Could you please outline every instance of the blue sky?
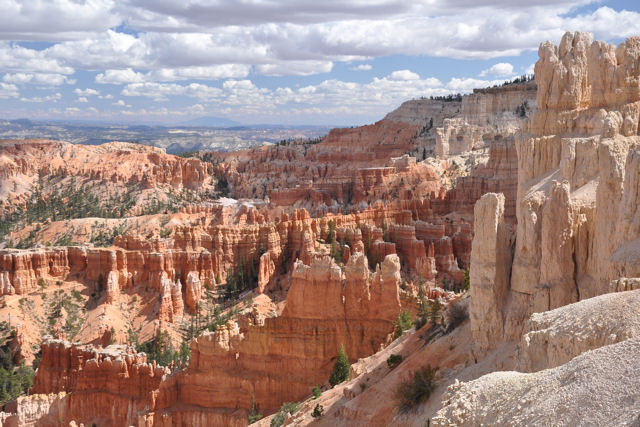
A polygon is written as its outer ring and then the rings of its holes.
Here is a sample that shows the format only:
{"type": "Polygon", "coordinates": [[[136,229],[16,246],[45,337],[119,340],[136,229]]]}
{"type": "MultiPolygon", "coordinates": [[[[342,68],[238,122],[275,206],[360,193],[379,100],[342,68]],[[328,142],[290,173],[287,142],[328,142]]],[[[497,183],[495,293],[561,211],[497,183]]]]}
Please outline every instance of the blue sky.
{"type": "Polygon", "coordinates": [[[243,123],[358,125],[378,120],[405,100],[425,96],[464,92],[531,72],[539,43],[548,40],[558,43],[564,31],[591,31],[596,38],[617,44],[629,36],[640,35],[640,6],[634,1],[544,0],[538,2],[515,0],[279,0],[0,0],[3,12],[0,18],[0,118],[26,118],[46,120],[85,120],[105,122],[172,124],[202,116],[224,117],[243,123]]]}

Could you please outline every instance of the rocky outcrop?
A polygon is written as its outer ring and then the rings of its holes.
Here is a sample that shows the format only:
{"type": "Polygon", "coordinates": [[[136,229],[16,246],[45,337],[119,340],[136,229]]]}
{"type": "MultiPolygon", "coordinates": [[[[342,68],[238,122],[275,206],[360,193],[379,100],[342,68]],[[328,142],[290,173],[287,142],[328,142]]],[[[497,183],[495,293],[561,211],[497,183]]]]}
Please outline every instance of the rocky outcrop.
{"type": "Polygon", "coordinates": [[[185,285],[185,304],[192,312],[196,312],[197,305],[201,298],[204,291],[202,288],[202,285],[198,277],[197,273],[192,271],[187,274],[185,285]]]}
{"type": "Polygon", "coordinates": [[[118,279],[118,271],[110,271],[107,276],[106,285],[106,304],[112,304],[118,301],[119,290],[118,279]]]}
{"type": "Polygon", "coordinates": [[[536,110],[536,85],[533,81],[525,83],[511,84],[500,87],[474,90],[473,94],[462,97],[460,114],[456,118],[445,119],[442,127],[436,129],[435,155],[442,157],[452,155],[485,147],[492,141],[498,141],[512,136],[521,129],[522,123],[529,113],[536,110]]]}
{"type": "Polygon", "coordinates": [[[200,425],[218,422],[234,408],[241,408],[244,412],[232,416],[245,420],[253,397],[265,414],[273,412],[285,401],[295,401],[307,395],[313,386],[326,381],[340,345],[344,345],[351,360],[371,354],[386,338],[393,329],[393,322],[400,310],[398,291],[400,265],[397,256],[389,255],[370,280],[367,259],[357,251],[342,270],[328,257],[314,259],[309,267],[299,260],[295,265],[285,308],[280,317],[264,319],[264,326],[250,326],[243,330],[233,321],[213,333],[205,333],[192,342],[192,357],[189,367],[163,384],[154,417],[154,424],[165,419],[187,419],[191,416],[183,408],[194,407],[209,408],[200,413],[200,425]],[[213,383],[218,384],[214,389],[209,386],[213,383]]]}
{"type": "MultiPolygon", "coordinates": [[[[640,38],[634,36],[617,46],[595,41],[589,33],[566,33],[558,48],[548,41],[540,46],[536,72],[538,109],[524,125],[522,134],[516,136],[518,160],[517,224],[514,254],[509,284],[494,289],[508,290],[507,297],[474,299],[491,279],[483,276],[488,264],[476,257],[476,248],[486,244],[485,219],[476,217],[471,266],[471,322],[476,348],[487,351],[509,340],[520,340],[516,368],[536,373],[496,372],[466,383],[456,382],[443,397],[443,407],[431,421],[436,425],[492,425],[571,424],[622,425],[638,422],[635,408],[640,400],[635,385],[638,379],[633,375],[640,343],[636,333],[637,291],[606,293],[636,289],[640,256],[639,198],[638,169],[640,165],[638,127],[640,112],[640,38]]],[[[490,250],[492,262],[502,251],[490,250]]],[[[483,198],[476,206],[476,212],[483,207],[483,198]]]]}
{"type": "Polygon", "coordinates": [[[44,425],[56,425],[61,423],[66,417],[66,392],[43,394],[38,394],[27,396],[20,396],[17,400],[6,405],[5,412],[0,412],[0,424],[4,427],[28,427],[44,425]]]}
{"type": "MultiPolygon", "coordinates": [[[[307,395],[313,386],[327,380],[339,347],[343,345],[352,360],[369,355],[388,339],[400,309],[399,287],[400,279],[400,261],[396,254],[387,256],[372,275],[363,252],[354,252],[342,270],[330,257],[314,258],[309,266],[297,260],[292,273],[292,284],[287,296],[286,305],[280,317],[251,316],[238,322],[232,320],[212,333],[205,333],[192,341],[189,368],[167,377],[168,369],[147,364],[145,356],[123,346],[110,346],[103,349],[66,343],[58,340],[47,340],[42,345],[42,359],[31,392],[36,395],[40,393],[65,393],[57,405],[40,405],[41,419],[57,416],[64,422],[102,423],[108,425],[161,425],[184,422],[200,425],[244,425],[253,397],[265,413],[277,410],[284,401],[296,401],[307,395]]],[[[162,320],[174,321],[181,313],[175,302],[180,289],[179,281],[174,282],[164,273],[160,279],[162,292],[159,310],[162,320]]],[[[192,274],[186,279],[192,289],[196,279],[192,274]]]]}
{"type": "Polygon", "coordinates": [[[87,424],[111,425],[116,426],[137,424],[137,413],[152,410],[155,406],[159,386],[169,371],[164,368],[146,363],[146,356],[123,346],[110,346],[103,349],[90,346],[73,345],[60,340],[47,340],[42,345],[42,358],[30,393],[35,394],[18,402],[18,414],[27,410],[28,405],[39,399],[38,395],[49,393],[63,393],[58,397],[48,398],[48,409],[39,404],[40,411],[47,411],[49,416],[57,415],[56,422],[68,423],[73,420],[87,424]]]}
{"type": "Polygon", "coordinates": [[[509,278],[511,259],[511,249],[509,231],[504,219],[504,198],[503,194],[487,193],[476,204],[474,222],[476,226],[471,255],[470,283],[471,299],[469,311],[472,333],[476,350],[480,355],[503,339],[504,309],[509,288],[509,278]]]}
{"type": "Polygon", "coordinates": [[[59,141],[37,140],[25,140],[23,141],[4,141],[0,143],[3,154],[2,161],[4,165],[0,179],[14,178],[18,175],[33,176],[41,175],[45,177],[49,175],[86,177],[98,181],[108,181],[122,185],[128,185],[133,183],[142,184],[148,187],[163,184],[167,184],[177,188],[189,188],[194,190],[200,188],[211,175],[211,167],[197,159],[191,158],[187,159],[167,154],[163,149],[146,145],[120,142],[115,142],[98,145],[82,145],[59,141]],[[137,168],[131,168],[130,164],[136,164],[137,168]]]}
{"type": "MultiPolygon", "coordinates": [[[[508,285],[509,295],[498,309],[504,312],[504,338],[517,340],[523,333],[526,321],[532,313],[545,311],[607,292],[610,281],[621,276],[638,277],[640,231],[635,207],[639,201],[636,169],[638,164],[638,123],[640,99],[640,81],[631,75],[640,65],[640,38],[631,38],[616,48],[605,43],[593,41],[588,33],[566,33],[558,49],[548,42],[541,45],[536,66],[537,108],[524,124],[522,133],[516,135],[518,170],[516,207],[517,225],[511,276],[508,285]]],[[[472,259],[471,276],[475,267],[472,259]]]]}
{"type": "Polygon", "coordinates": [[[516,203],[518,183],[518,161],[514,134],[489,143],[489,157],[486,164],[480,164],[467,175],[457,178],[456,187],[446,192],[443,202],[434,203],[436,212],[441,215],[445,215],[451,212],[455,212],[469,219],[473,218],[473,209],[476,201],[484,194],[491,192],[505,194],[505,220],[514,225],[516,221],[516,203]]]}
{"type": "Polygon", "coordinates": [[[640,393],[637,386],[640,363],[637,355],[640,350],[640,338],[636,337],[617,344],[609,345],[583,354],[561,366],[531,374],[512,372],[496,372],[467,383],[456,382],[443,397],[443,407],[431,421],[432,426],[514,425],[521,426],[550,422],[560,425],[631,425],[637,421],[637,407],[640,403],[640,393]]]}
{"type": "Polygon", "coordinates": [[[542,313],[534,313],[527,324],[525,333],[522,337],[517,362],[517,370],[525,372],[533,372],[562,365],[584,352],[626,340],[640,335],[640,323],[638,314],[640,310],[640,291],[629,291],[602,295],[542,313]]]}

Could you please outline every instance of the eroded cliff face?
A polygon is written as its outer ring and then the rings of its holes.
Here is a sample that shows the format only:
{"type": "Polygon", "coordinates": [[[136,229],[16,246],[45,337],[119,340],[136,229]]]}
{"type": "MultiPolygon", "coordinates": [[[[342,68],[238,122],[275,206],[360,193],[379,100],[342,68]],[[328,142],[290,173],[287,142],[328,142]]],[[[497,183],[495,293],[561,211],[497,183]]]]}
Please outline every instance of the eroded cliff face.
{"type": "MultiPolygon", "coordinates": [[[[601,42],[594,42],[588,33],[566,33],[558,48],[548,42],[541,45],[535,70],[538,107],[517,137],[518,172],[516,244],[509,286],[509,299],[499,308],[503,313],[505,339],[518,339],[530,314],[551,309],[604,293],[613,278],[638,276],[640,231],[637,210],[639,186],[637,181],[640,104],[640,81],[637,76],[640,63],[640,38],[631,38],[617,47],[601,42]]],[[[496,337],[490,347],[502,338],[496,337]]]]}
{"type": "MultiPolygon", "coordinates": [[[[399,298],[400,264],[397,255],[388,255],[371,276],[366,258],[361,252],[355,252],[342,270],[330,257],[315,257],[309,266],[299,261],[295,264],[285,308],[280,317],[266,318],[262,315],[251,315],[238,323],[232,320],[213,333],[205,333],[192,341],[190,365],[184,370],[168,377],[168,369],[146,363],[145,354],[137,354],[123,346],[111,346],[104,349],[75,345],[59,340],[46,340],[42,346],[42,360],[32,388],[32,394],[63,393],[59,405],[40,405],[41,409],[47,406],[67,422],[71,420],[87,423],[100,421],[106,425],[173,425],[178,424],[201,425],[244,425],[253,398],[265,412],[273,412],[285,401],[296,401],[309,394],[312,386],[326,382],[340,346],[344,345],[351,361],[372,354],[387,340],[401,307],[399,298]]],[[[36,405],[32,400],[18,401],[18,405],[36,405]]]]}
{"type": "Polygon", "coordinates": [[[48,416],[57,414],[59,418],[55,422],[67,423],[74,421],[88,425],[95,422],[99,425],[116,426],[137,424],[137,414],[155,406],[159,386],[169,372],[166,368],[147,363],[144,353],[138,354],[131,348],[124,346],[111,346],[104,348],[73,344],[63,341],[50,339],[42,343],[42,358],[31,391],[32,396],[17,402],[17,411],[18,415],[30,406],[43,406],[40,395],[55,393],[54,405],[46,399],[44,419],[48,416]]]}
{"type": "Polygon", "coordinates": [[[475,89],[473,94],[462,97],[460,112],[456,117],[443,120],[443,126],[436,129],[435,155],[445,157],[487,147],[491,142],[512,139],[520,129],[527,116],[536,110],[536,84],[532,81],[524,83],[512,84],[500,87],[483,89],[475,89]]]}
{"type": "Polygon", "coordinates": [[[564,424],[626,424],[635,422],[638,401],[633,370],[638,351],[638,329],[634,319],[638,306],[640,231],[638,224],[638,192],[640,96],[640,37],[631,37],[618,46],[596,41],[587,33],[566,33],[558,47],[548,42],[541,44],[535,69],[538,108],[516,138],[518,161],[517,225],[512,263],[500,256],[508,246],[501,237],[500,226],[504,209],[499,196],[487,194],[476,205],[476,231],[471,258],[471,328],[474,340],[474,357],[495,356],[509,341],[519,346],[511,356],[518,372],[495,372],[466,383],[455,382],[442,398],[443,407],[431,421],[438,426],[453,425],[557,423],[564,424]],[[489,256],[481,250],[490,246],[489,256]]]}
{"type": "Polygon", "coordinates": [[[0,186],[0,209],[12,212],[18,206],[24,206],[34,193],[39,192],[44,200],[68,187],[83,192],[84,198],[88,193],[96,198],[96,203],[106,208],[112,208],[114,197],[118,200],[123,213],[132,214],[144,209],[154,197],[162,202],[176,197],[184,190],[201,193],[213,190],[212,165],[197,159],[186,159],[166,154],[163,149],[138,144],[115,142],[94,146],[73,144],[66,142],[42,140],[0,141],[0,179],[5,184],[0,186]],[[128,206],[123,197],[129,198],[131,202],[128,206]]]}

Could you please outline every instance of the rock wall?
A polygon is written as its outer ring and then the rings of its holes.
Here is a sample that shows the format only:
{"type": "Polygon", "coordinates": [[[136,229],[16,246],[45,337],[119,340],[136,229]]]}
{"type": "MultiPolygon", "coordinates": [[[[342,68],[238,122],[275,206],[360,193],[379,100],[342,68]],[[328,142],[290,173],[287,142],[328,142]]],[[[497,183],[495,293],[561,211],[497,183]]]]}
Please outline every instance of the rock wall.
{"type": "Polygon", "coordinates": [[[472,244],[470,279],[471,283],[470,316],[472,333],[476,352],[481,355],[502,340],[504,335],[504,309],[509,289],[509,278],[511,259],[511,249],[509,231],[504,219],[504,198],[503,194],[487,193],[476,203],[474,224],[476,224],[475,237],[472,244]]]}
{"type": "Polygon", "coordinates": [[[310,266],[298,261],[295,266],[285,308],[280,317],[263,319],[265,324],[250,326],[245,331],[232,321],[216,332],[202,335],[192,342],[192,359],[187,370],[178,374],[165,384],[161,390],[154,420],[185,418],[183,407],[218,408],[202,415],[205,425],[233,408],[240,408],[244,410],[238,417],[245,419],[253,397],[264,413],[273,413],[286,401],[297,401],[309,394],[314,385],[327,381],[340,345],[344,345],[349,358],[353,360],[373,353],[393,329],[393,323],[401,308],[398,292],[400,265],[397,255],[388,255],[370,280],[367,261],[362,253],[354,253],[342,271],[330,257],[314,258],[310,266]],[[209,384],[217,384],[213,390],[209,384]]]}
{"type": "MultiPolygon", "coordinates": [[[[508,298],[498,309],[504,312],[504,339],[519,339],[531,313],[546,311],[607,292],[611,280],[621,277],[637,277],[640,273],[640,219],[637,208],[640,199],[637,170],[640,166],[640,138],[637,133],[640,111],[640,38],[630,38],[617,47],[601,42],[594,42],[590,33],[566,33],[558,48],[549,42],[541,44],[535,70],[538,108],[524,124],[522,133],[516,135],[518,171],[516,206],[517,227],[508,298]]],[[[475,266],[472,259],[472,289],[483,284],[473,279],[475,266]]],[[[474,313],[470,316],[481,322],[482,312],[474,313]]]]}
{"type": "Polygon", "coordinates": [[[526,116],[536,109],[536,86],[534,82],[511,84],[500,87],[474,90],[473,94],[462,97],[460,113],[453,118],[444,119],[443,126],[436,129],[435,155],[445,157],[485,147],[492,142],[497,142],[512,136],[519,131],[526,116]]]}
{"type": "Polygon", "coordinates": [[[431,420],[431,425],[440,426],[514,425],[523,426],[544,424],[563,425],[632,425],[637,422],[637,408],[640,403],[640,393],[638,388],[640,361],[637,356],[640,349],[640,338],[636,337],[622,342],[584,353],[564,365],[534,373],[506,372],[494,372],[473,381],[461,383],[457,380],[443,397],[443,407],[431,420]]]}
{"type": "MultiPolygon", "coordinates": [[[[264,414],[276,411],[284,401],[297,401],[309,394],[313,386],[326,381],[333,366],[339,346],[343,344],[351,360],[371,355],[389,337],[400,309],[399,287],[400,277],[400,262],[396,255],[388,255],[371,277],[366,258],[361,252],[355,252],[342,270],[330,257],[314,258],[309,266],[297,260],[292,275],[292,282],[282,316],[273,318],[257,317],[248,322],[230,322],[213,333],[205,333],[192,341],[190,363],[187,369],[169,377],[167,369],[148,364],[144,354],[136,354],[123,346],[110,346],[104,349],[70,344],[59,340],[46,340],[42,346],[42,359],[31,392],[36,395],[40,393],[67,393],[55,413],[65,422],[74,421],[104,425],[208,425],[245,425],[252,398],[259,404],[264,414]]],[[[55,409],[50,405],[50,416],[55,409]]]]}
{"type": "MultiPolygon", "coordinates": [[[[67,423],[74,421],[88,425],[92,423],[108,426],[137,425],[137,413],[151,410],[155,407],[159,386],[169,372],[166,368],[146,363],[146,356],[124,346],[110,346],[104,349],[78,345],[58,340],[45,340],[41,346],[42,358],[30,393],[36,396],[48,393],[62,393],[59,404],[50,406],[49,413],[55,409],[58,416],[57,422],[67,423]]],[[[26,399],[18,402],[18,408],[26,406],[35,396],[30,396],[26,399]]]]}

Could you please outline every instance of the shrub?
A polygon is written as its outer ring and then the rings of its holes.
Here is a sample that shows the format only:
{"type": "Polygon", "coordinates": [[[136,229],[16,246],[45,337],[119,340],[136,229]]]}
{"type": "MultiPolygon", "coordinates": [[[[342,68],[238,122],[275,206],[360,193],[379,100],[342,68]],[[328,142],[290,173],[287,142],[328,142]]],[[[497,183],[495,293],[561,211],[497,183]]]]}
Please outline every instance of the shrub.
{"type": "Polygon", "coordinates": [[[442,305],[438,299],[429,302],[428,312],[429,314],[429,319],[434,325],[440,315],[440,314],[442,307],[442,305]]]}
{"type": "Polygon", "coordinates": [[[414,321],[414,326],[416,330],[418,330],[424,326],[427,322],[427,318],[423,316],[418,316],[414,321]]]}
{"type": "Polygon", "coordinates": [[[429,365],[414,372],[413,377],[401,383],[396,390],[395,394],[396,402],[400,411],[405,412],[413,408],[417,405],[423,402],[428,398],[435,388],[435,384],[434,377],[437,370],[429,365]]]}
{"type": "Polygon", "coordinates": [[[342,344],[339,349],[337,359],[329,378],[329,382],[332,387],[349,379],[349,374],[350,366],[346,352],[342,344]]]}
{"type": "Polygon", "coordinates": [[[314,398],[318,398],[321,396],[322,392],[322,390],[316,385],[315,385],[312,390],[312,391],[314,398]]]}
{"type": "Polygon", "coordinates": [[[396,323],[395,332],[394,338],[396,339],[400,337],[404,331],[410,329],[412,326],[412,322],[411,317],[408,311],[403,310],[398,316],[396,323]]]}
{"type": "Polygon", "coordinates": [[[468,310],[467,306],[459,301],[455,301],[450,304],[447,311],[447,324],[448,322],[447,330],[450,331],[454,329],[464,322],[469,317],[468,310]]]}
{"type": "Polygon", "coordinates": [[[290,402],[287,402],[282,405],[280,409],[271,420],[270,427],[281,427],[284,423],[285,418],[288,413],[292,415],[299,410],[299,404],[295,402],[294,403],[290,402]]]}
{"type": "Polygon", "coordinates": [[[322,405],[318,404],[314,407],[314,409],[311,415],[312,415],[313,418],[319,418],[323,416],[324,409],[322,405]]]}
{"type": "Polygon", "coordinates": [[[388,367],[392,370],[393,369],[399,365],[402,361],[402,355],[399,355],[393,354],[388,357],[387,362],[388,367]]]}
{"type": "Polygon", "coordinates": [[[462,285],[462,289],[467,292],[470,288],[470,264],[464,271],[464,280],[462,285]]]}
{"type": "Polygon", "coordinates": [[[259,404],[256,403],[254,395],[252,393],[251,400],[251,408],[248,415],[248,420],[249,424],[251,424],[261,419],[262,418],[262,414],[260,413],[259,404]]]}

